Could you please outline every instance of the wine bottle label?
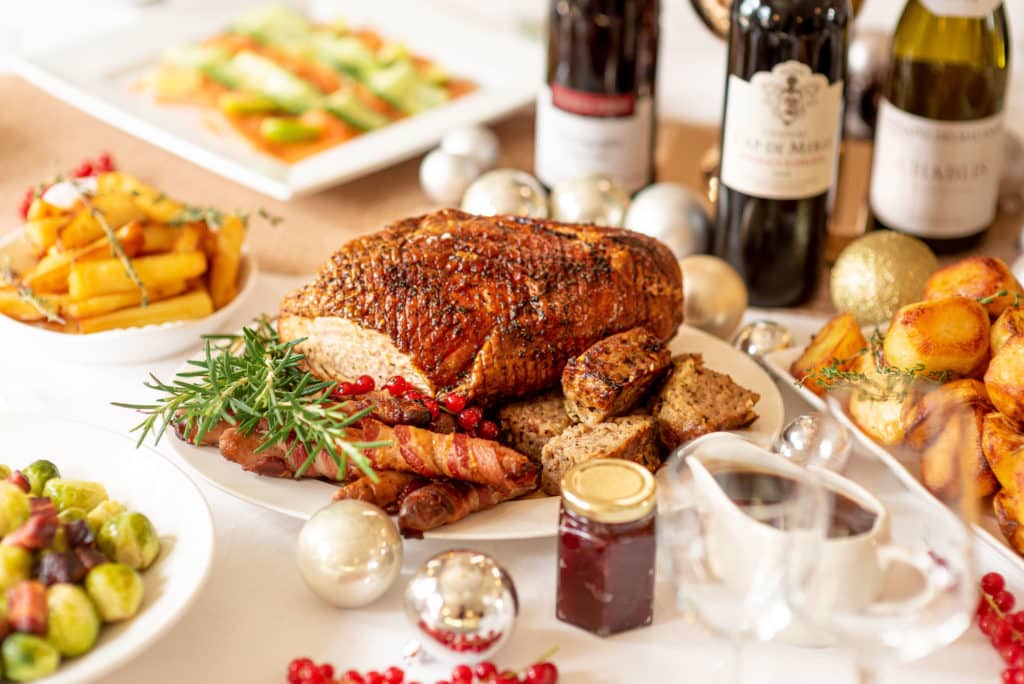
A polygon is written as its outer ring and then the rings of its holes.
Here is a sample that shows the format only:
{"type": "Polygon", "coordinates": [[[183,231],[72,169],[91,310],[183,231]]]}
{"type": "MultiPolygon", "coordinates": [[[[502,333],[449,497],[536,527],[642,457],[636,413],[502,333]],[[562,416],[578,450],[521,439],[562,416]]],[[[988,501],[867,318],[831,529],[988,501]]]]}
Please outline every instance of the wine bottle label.
{"type": "Polygon", "coordinates": [[[555,85],[544,88],[538,99],[535,138],[535,171],[539,179],[550,187],[563,180],[589,175],[599,174],[609,176],[631,193],[649,184],[652,165],[653,105],[651,96],[637,97],[631,94],[605,95],[575,90],[555,85]]]}
{"type": "Polygon", "coordinates": [[[995,216],[1005,140],[1003,115],[968,121],[940,121],[909,114],[883,99],[879,108],[870,191],[870,206],[876,217],[887,226],[928,238],[954,238],[972,235],[991,224],[995,216]]]}
{"type": "Polygon", "coordinates": [[[721,182],[729,188],[751,196],[770,199],[803,199],[823,194],[833,186],[837,168],[843,100],[842,81],[830,84],[826,76],[813,72],[805,63],[789,61],[777,65],[769,72],[758,72],[748,81],[732,74],[729,79],[721,164],[721,182]]]}
{"type": "Polygon", "coordinates": [[[991,14],[1004,0],[919,0],[928,11],[937,16],[960,17],[982,17],[991,14]]]}

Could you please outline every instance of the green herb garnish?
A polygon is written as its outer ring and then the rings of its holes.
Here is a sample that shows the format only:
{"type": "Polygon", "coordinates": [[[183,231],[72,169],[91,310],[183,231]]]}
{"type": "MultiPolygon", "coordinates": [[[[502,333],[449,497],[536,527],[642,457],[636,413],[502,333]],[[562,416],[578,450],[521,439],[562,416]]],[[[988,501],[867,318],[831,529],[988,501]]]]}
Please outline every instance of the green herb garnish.
{"type": "Polygon", "coordinates": [[[65,324],[65,320],[59,315],[56,309],[37,295],[32,288],[24,284],[11,265],[9,256],[5,255],[0,260],[0,285],[14,287],[19,298],[32,306],[51,323],[65,324]]]}
{"type": "Polygon", "coordinates": [[[288,445],[286,455],[290,455],[300,444],[309,455],[294,476],[299,479],[308,470],[321,450],[325,450],[338,468],[338,478],[344,478],[349,460],[376,482],[377,476],[363,450],[391,445],[385,441],[369,442],[349,441],[346,429],[370,413],[370,407],[350,414],[331,395],[336,382],[318,380],[300,367],[305,355],[295,350],[302,339],[282,343],[270,320],[264,317],[238,335],[205,335],[204,357],[187,362],[192,369],[181,370],[172,382],[166,383],[153,376],[145,385],[163,395],[153,404],[113,403],[117,406],[143,411],[148,416],[131,431],[140,432],[139,445],[152,433],[157,444],[171,423],[181,423],[196,444],[222,420],[234,426],[245,436],[260,427],[262,440],[258,453],[277,443],[288,445]]]}

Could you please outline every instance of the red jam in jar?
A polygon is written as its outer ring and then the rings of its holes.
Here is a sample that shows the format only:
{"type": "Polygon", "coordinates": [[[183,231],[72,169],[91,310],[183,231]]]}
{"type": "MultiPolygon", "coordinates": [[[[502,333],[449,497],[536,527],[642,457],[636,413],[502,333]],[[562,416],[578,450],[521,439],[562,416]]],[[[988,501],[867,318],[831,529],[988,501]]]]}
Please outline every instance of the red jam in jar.
{"type": "Polygon", "coordinates": [[[656,484],[651,473],[638,464],[620,459],[596,459],[575,466],[563,477],[559,532],[559,565],[557,595],[557,618],[600,636],[605,636],[651,624],[653,616],[655,553],[656,484]]]}

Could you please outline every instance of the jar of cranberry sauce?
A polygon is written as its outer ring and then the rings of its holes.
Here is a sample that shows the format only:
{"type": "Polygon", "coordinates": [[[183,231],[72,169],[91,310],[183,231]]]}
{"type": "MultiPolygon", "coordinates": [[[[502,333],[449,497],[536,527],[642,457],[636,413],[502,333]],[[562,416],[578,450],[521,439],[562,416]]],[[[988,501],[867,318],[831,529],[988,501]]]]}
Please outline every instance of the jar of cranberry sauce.
{"type": "Polygon", "coordinates": [[[605,636],[651,624],[653,615],[655,551],[656,483],[651,473],[638,464],[620,459],[595,459],[576,466],[567,472],[562,481],[562,500],[560,513],[557,618],[600,636],[605,636]]]}

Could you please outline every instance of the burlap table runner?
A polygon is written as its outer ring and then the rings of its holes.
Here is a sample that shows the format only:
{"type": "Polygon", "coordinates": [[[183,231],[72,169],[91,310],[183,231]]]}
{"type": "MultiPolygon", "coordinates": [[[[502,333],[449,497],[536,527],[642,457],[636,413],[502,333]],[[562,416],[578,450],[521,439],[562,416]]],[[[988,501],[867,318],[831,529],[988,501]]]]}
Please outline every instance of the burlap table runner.
{"type": "MultiPolygon", "coordinates": [[[[278,226],[254,220],[248,244],[263,270],[302,274],[315,270],[337,246],[355,236],[374,231],[388,222],[436,208],[418,187],[419,157],[311,196],[280,202],[245,188],[116,129],[48,95],[14,75],[0,75],[0,140],[3,146],[0,167],[0,215],[7,215],[0,232],[18,226],[17,208],[26,187],[108,150],[121,167],[171,195],[194,204],[253,211],[262,208],[285,219],[278,226]]],[[[678,182],[695,189],[701,187],[700,157],[716,142],[717,130],[669,120],[659,125],[658,180],[678,182]]],[[[845,151],[830,251],[832,255],[856,233],[868,176],[870,145],[849,141],[845,151]]],[[[529,110],[494,125],[503,145],[499,166],[532,170],[533,114],[529,110]]],[[[1018,214],[1002,217],[978,251],[1013,261],[1017,255],[1016,239],[1024,216],[1018,214]]],[[[826,312],[832,309],[824,285],[805,310],[826,312]]]]}

